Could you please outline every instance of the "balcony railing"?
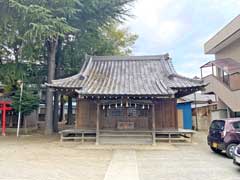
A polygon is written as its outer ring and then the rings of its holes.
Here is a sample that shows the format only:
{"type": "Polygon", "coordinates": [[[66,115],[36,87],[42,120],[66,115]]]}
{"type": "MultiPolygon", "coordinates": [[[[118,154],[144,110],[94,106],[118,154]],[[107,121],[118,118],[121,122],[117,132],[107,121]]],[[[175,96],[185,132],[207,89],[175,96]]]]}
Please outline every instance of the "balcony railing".
{"type": "Polygon", "coordinates": [[[215,77],[215,78],[221,82],[231,90],[233,91],[236,90],[240,90],[240,73],[238,73],[230,74],[223,69],[220,68],[212,64],[212,65],[209,70],[209,65],[208,67],[201,67],[201,78],[204,80],[205,77],[211,75],[215,77]],[[204,72],[205,69],[208,68],[207,71],[204,72]]]}

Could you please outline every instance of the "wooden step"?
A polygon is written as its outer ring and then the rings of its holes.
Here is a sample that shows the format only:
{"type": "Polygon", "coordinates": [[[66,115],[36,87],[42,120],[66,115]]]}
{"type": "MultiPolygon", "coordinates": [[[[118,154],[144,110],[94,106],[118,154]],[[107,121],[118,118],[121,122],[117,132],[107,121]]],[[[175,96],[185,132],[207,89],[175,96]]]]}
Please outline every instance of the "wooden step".
{"type": "Polygon", "coordinates": [[[140,137],[100,137],[99,140],[100,144],[111,144],[115,145],[122,144],[152,144],[152,138],[148,137],[149,138],[144,137],[146,138],[140,137]]]}
{"type": "Polygon", "coordinates": [[[146,133],[150,133],[153,131],[145,130],[100,130],[100,133],[131,133],[138,134],[141,133],[139,134],[146,133]]]}
{"type": "Polygon", "coordinates": [[[100,144],[152,144],[152,134],[149,132],[144,132],[128,131],[101,131],[99,135],[99,140],[100,144]]]}
{"type": "Polygon", "coordinates": [[[108,133],[100,133],[99,136],[102,137],[147,137],[145,138],[149,137],[153,137],[152,136],[151,134],[118,134],[110,133],[112,134],[108,133]]]}

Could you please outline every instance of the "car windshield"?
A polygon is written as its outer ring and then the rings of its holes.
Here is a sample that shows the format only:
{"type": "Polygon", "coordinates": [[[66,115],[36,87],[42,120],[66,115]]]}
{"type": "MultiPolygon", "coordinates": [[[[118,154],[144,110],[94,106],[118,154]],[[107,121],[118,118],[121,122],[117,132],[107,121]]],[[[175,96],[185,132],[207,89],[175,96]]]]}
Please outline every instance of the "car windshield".
{"type": "Polygon", "coordinates": [[[210,129],[221,130],[223,131],[224,130],[225,122],[221,120],[216,120],[214,121],[213,121],[210,127],[210,129]]]}
{"type": "Polygon", "coordinates": [[[236,121],[238,122],[234,122],[233,125],[234,129],[240,130],[240,121],[236,121]]]}

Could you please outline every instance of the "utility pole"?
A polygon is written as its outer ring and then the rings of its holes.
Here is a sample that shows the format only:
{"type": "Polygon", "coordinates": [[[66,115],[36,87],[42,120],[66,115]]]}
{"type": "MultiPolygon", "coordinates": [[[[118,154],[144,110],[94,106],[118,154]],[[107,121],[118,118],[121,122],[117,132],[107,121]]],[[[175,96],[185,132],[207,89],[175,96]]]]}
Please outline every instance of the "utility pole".
{"type": "Polygon", "coordinates": [[[18,79],[18,83],[20,86],[20,93],[19,108],[18,116],[17,131],[17,137],[19,137],[19,133],[21,121],[21,106],[22,102],[23,90],[23,81],[19,80],[18,79]]]}
{"type": "Polygon", "coordinates": [[[195,128],[197,132],[198,130],[198,115],[197,108],[197,104],[196,100],[197,102],[196,93],[195,91],[194,96],[195,110],[195,117],[196,127],[195,128]]]}

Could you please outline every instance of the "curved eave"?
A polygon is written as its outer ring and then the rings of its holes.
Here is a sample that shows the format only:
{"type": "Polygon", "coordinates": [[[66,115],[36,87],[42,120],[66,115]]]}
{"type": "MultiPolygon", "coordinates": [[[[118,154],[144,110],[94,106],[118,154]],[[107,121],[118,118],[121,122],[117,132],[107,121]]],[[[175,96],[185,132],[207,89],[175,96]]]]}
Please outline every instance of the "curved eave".
{"type": "Polygon", "coordinates": [[[83,88],[81,87],[69,86],[65,87],[67,86],[57,85],[46,83],[45,83],[45,85],[51,88],[62,89],[69,89],[78,90],[76,89],[80,90],[83,88]]]}
{"type": "MultiPolygon", "coordinates": [[[[114,96],[112,97],[120,96],[125,97],[129,96],[136,97],[173,97],[174,95],[174,93],[164,94],[141,94],[131,93],[115,94],[116,93],[110,94],[99,94],[97,93],[95,94],[83,92],[80,90],[76,90],[77,93],[82,96],[91,96],[98,97],[96,96],[102,97],[107,96],[105,97],[110,96],[114,96]]],[[[177,91],[172,91],[175,92],[177,91]]]]}

